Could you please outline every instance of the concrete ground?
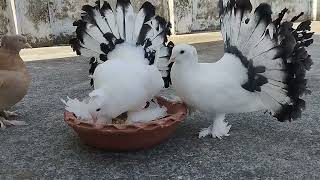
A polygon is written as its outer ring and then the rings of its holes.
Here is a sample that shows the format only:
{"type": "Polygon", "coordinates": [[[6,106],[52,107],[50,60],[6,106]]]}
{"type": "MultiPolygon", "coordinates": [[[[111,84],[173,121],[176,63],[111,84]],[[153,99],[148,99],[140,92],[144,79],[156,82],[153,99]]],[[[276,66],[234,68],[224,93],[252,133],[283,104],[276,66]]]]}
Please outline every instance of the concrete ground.
{"type": "MultiPolygon", "coordinates": [[[[27,66],[33,77],[33,81],[29,93],[23,101],[12,109],[18,110],[21,115],[18,119],[28,122],[30,126],[10,128],[0,132],[0,179],[124,179],[261,179],[320,179],[320,121],[319,117],[320,101],[320,37],[316,36],[314,45],[309,48],[315,62],[313,69],[308,75],[309,81],[309,86],[313,93],[305,98],[308,106],[301,119],[292,123],[281,123],[262,113],[236,114],[227,116],[227,120],[232,125],[231,136],[221,140],[209,138],[198,139],[198,133],[200,129],[209,126],[211,119],[209,115],[198,112],[188,117],[169,140],[151,149],[137,152],[121,153],[111,153],[92,148],[81,144],[77,136],[63,121],[64,106],[59,99],[69,97],[85,97],[90,90],[88,76],[88,63],[85,59],[78,57],[27,62],[27,66]]],[[[194,44],[198,49],[201,62],[211,62],[220,58],[223,53],[221,41],[194,44]]],[[[172,89],[164,94],[173,95],[172,89]]]]}

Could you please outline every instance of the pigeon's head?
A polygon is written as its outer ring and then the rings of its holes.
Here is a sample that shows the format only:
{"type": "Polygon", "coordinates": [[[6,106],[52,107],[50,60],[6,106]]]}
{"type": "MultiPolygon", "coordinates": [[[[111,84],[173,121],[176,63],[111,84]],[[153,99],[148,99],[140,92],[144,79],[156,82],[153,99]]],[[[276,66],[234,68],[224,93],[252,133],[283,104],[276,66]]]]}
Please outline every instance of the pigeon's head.
{"type": "Polygon", "coordinates": [[[15,35],[9,36],[11,35],[4,35],[1,41],[1,47],[15,52],[20,52],[22,49],[27,48],[31,48],[31,46],[27,41],[26,37],[19,35],[15,35]]]}
{"type": "Polygon", "coordinates": [[[105,110],[107,109],[106,97],[103,91],[104,90],[99,89],[97,90],[95,90],[89,94],[90,98],[88,105],[89,111],[92,117],[94,122],[96,122],[98,118],[106,114],[105,110]]]}
{"type": "Polygon", "coordinates": [[[182,45],[178,45],[173,48],[171,57],[169,62],[172,63],[172,62],[177,63],[193,63],[198,61],[197,51],[196,48],[190,45],[184,44],[180,44],[182,45]]]}

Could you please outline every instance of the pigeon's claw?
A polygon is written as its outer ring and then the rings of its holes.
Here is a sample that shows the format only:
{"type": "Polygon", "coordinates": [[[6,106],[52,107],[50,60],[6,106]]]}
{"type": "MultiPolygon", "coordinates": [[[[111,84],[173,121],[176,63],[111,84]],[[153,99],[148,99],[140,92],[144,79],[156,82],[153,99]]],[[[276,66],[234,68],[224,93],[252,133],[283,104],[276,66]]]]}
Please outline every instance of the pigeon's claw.
{"type": "Polygon", "coordinates": [[[212,124],[210,127],[202,129],[199,133],[199,138],[203,138],[208,136],[211,135],[212,131],[212,124]]]}
{"type": "Polygon", "coordinates": [[[6,119],[10,119],[11,117],[15,117],[19,115],[15,112],[7,111],[0,111],[0,116],[6,119]]]}
{"type": "Polygon", "coordinates": [[[12,111],[4,111],[4,114],[8,117],[14,117],[19,116],[19,113],[18,115],[16,111],[10,112],[12,111]]]}
{"type": "Polygon", "coordinates": [[[229,126],[227,122],[222,122],[224,123],[215,124],[215,126],[212,125],[209,127],[201,130],[199,134],[199,138],[201,138],[209,136],[209,135],[213,137],[211,138],[217,138],[221,140],[224,137],[230,136],[229,132],[231,128],[231,126],[230,124],[229,126]]]}
{"type": "Polygon", "coordinates": [[[5,129],[6,127],[6,126],[1,118],[0,119],[0,129],[5,129]]]}
{"type": "Polygon", "coordinates": [[[27,124],[26,122],[22,121],[12,120],[8,120],[2,117],[0,117],[0,129],[4,129],[9,126],[26,126],[27,124]]]}

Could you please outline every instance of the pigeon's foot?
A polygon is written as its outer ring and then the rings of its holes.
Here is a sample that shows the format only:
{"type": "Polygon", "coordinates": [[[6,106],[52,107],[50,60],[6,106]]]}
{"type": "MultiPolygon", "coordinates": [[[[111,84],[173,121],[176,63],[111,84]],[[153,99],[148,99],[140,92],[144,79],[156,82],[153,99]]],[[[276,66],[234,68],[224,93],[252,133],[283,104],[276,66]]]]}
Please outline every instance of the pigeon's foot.
{"type": "Polygon", "coordinates": [[[23,126],[27,125],[24,121],[8,120],[3,117],[0,117],[0,128],[3,129],[4,129],[8,126],[23,126]]]}
{"type": "Polygon", "coordinates": [[[5,113],[7,117],[16,117],[20,115],[16,113],[18,112],[12,111],[14,112],[8,111],[4,111],[4,113],[5,113]]]}
{"type": "Polygon", "coordinates": [[[199,138],[203,138],[208,136],[212,134],[212,125],[207,128],[202,129],[199,133],[199,138]]]}
{"type": "Polygon", "coordinates": [[[220,115],[222,116],[217,116],[215,120],[214,121],[213,125],[200,131],[199,136],[199,138],[201,138],[209,136],[209,135],[213,137],[213,138],[217,138],[221,139],[225,136],[230,136],[229,132],[231,127],[225,120],[224,121],[225,115],[220,115]]]}
{"type": "Polygon", "coordinates": [[[214,125],[214,126],[212,130],[212,136],[213,138],[217,138],[222,139],[222,137],[226,136],[230,136],[229,132],[231,128],[231,125],[228,125],[228,123],[224,121],[223,121],[217,125],[214,125]]]}
{"type": "Polygon", "coordinates": [[[6,119],[8,119],[12,117],[16,117],[19,115],[15,112],[7,111],[1,111],[0,114],[0,116],[6,119]]]}

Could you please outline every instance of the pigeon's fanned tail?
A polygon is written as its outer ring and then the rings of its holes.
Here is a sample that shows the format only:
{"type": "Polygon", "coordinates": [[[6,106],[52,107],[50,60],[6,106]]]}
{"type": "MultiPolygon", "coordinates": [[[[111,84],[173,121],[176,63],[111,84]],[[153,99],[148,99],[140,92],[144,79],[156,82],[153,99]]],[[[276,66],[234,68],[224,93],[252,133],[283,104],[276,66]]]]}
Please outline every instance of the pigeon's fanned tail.
{"type": "Polygon", "coordinates": [[[245,89],[253,93],[257,93],[268,110],[280,121],[290,121],[299,118],[305,107],[305,102],[301,97],[305,94],[310,92],[307,87],[307,80],[305,79],[306,71],[310,70],[312,63],[311,57],[308,53],[305,48],[313,43],[311,30],[310,21],[304,21],[296,28],[293,27],[293,22],[299,19],[302,13],[295,17],[290,22],[282,20],[288,10],[284,9],[276,20],[272,21],[271,15],[272,13],[270,5],[263,3],[258,6],[252,14],[252,5],[250,0],[219,0],[222,33],[225,45],[225,52],[233,54],[237,56],[248,70],[248,80],[241,86],[245,89]]]}
{"type": "MultiPolygon", "coordinates": [[[[130,0],[117,0],[117,4],[114,12],[109,3],[105,1],[101,6],[100,1],[97,1],[95,6],[86,5],[82,7],[83,12],[81,16],[81,20],[74,22],[74,26],[76,26],[76,38],[71,39],[70,42],[71,46],[78,55],[82,55],[90,58],[90,65],[91,63],[90,74],[92,75],[99,64],[108,60],[111,52],[117,52],[112,54],[112,57],[117,57],[121,58],[126,57],[131,58],[131,54],[126,55],[122,48],[121,51],[115,51],[120,44],[125,44],[124,48],[131,48],[127,51],[140,53],[137,57],[145,57],[140,61],[146,61],[146,63],[151,65],[155,64],[158,68],[162,75],[167,88],[171,82],[170,77],[170,66],[168,62],[171,55],[171,51],[173,47],[173,43],[168,41],[167,36],[171,35],[170,32],[171,25],[162,18],[155,15],[155,7],[149,2],[145,2],[136,14],[131,4],[130,0]],[[144,51],[138,51],[131,47],[140,47],[144,51]]],[[[91,83],[93,86],[93,81],[91,83]]]]}

